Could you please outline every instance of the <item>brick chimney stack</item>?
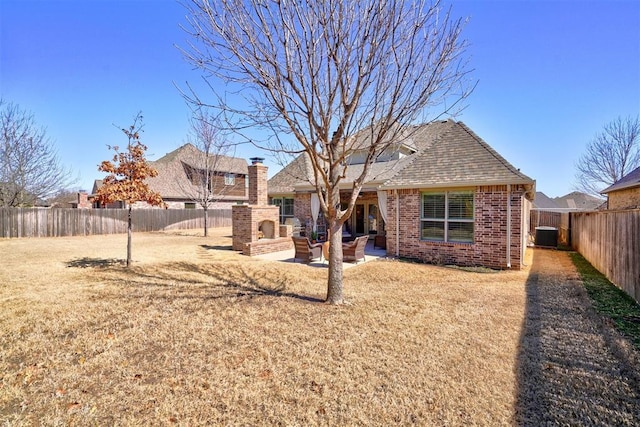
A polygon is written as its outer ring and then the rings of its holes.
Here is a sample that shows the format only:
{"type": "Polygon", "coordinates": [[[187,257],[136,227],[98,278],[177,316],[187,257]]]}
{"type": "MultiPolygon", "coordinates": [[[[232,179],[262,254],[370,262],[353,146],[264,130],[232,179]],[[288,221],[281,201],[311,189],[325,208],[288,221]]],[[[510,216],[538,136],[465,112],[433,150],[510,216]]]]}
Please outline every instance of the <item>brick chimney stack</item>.
{"type": "Polygon", "coordinates": [[[248,167],[249,189],[249,204],[252,205],[264,206],[268,205],[267,171],[269,167],[262,165],[263,158],[255,157],[250,159],[252,163],[248,167]]]}
{"type": "Polygon", "coordinates": [[[82,209],[90,209],[92,208],[92,204],[88,199],[88,195],[85,191],[81,191],[77,193],[77,208],[82,209]]]}

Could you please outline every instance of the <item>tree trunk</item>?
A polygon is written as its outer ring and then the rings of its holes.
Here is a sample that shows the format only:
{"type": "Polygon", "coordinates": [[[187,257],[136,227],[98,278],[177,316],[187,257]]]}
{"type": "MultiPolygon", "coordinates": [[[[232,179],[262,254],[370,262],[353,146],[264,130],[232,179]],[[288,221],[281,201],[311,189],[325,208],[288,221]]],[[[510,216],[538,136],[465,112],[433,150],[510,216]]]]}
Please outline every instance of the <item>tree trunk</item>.
{"type": "Polygon", "coordinates": [[[208,235],[208,207],[204,206],[206,207],[203,207],[204,213],[204,237],[207,237],[208,235]]]}
{"type": "Polygon", "coordinates": [[[129,267],[131,262],[132,242],[132,208],[131,204],[129,204],[128,211],[128,217],[127,240],[127,253],[126,266],[129,267]]]}
{"type": "Polygon", "coordinates": [[[329,227],[330,238],[328,281],[326,303],[338,305],[344,303],[343,294],[343,262],[342,239],[342,226],[337,226],[333,225],[329,227]]]}

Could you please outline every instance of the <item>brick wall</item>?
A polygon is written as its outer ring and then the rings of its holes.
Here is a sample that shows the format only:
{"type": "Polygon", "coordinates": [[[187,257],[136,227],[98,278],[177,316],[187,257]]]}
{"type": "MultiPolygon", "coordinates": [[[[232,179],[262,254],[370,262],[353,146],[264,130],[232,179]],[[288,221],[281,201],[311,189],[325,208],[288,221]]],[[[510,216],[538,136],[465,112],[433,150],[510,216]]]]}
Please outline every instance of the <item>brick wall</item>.
{"type": "MultiPolygon", "coordinates": [[[[279,238],[279,208],[276,206],[263,205],[265,206],[245,205],[234,205],[232,208],[232,222],[233,250],[243,251],[245,243],[259,241],[258,234],[259,223],[266,220],[273,221],[275,226],[274,235],[275,239],[279,238]]],[[[272,240],[270,239],[262,239],[265,240],[272,240]]]]}
{"type": "Polygon", "coordinates": [[[85,192],[80,192],[76,194],[78,198],[77,204],[77,208],[82,209],[90,209],[92,208],[92,204],[88,199],[88,194],[85,192]]]}
{"type": "Polygon", "coordinates": [[[268,196],[267,175],[268,167],[267,167],[260,163],[255,163],[249,166],[248,165],[249,188],[249,204],[252,205],[260,205],[258,206],[268,205],[268,196]]]}
{"type": "Polygon", "coordinates": [[[307,223],[312,223],[311,210],[311,193],[296,193],[294,200],[294,217],[299,219],[303,228],[305,227],[307,223]]]}
{"type": "Polygon", "coordinates": [[[631,188],[615,191],[608,193],[608,209],[612,210],[631,209],[640,207],[640,187],[634,187],[636,188],[631,188]]]}
{"type": "MultiPolygon", "coordinates": [[[[399,234],[400,247],[398,252],[401,257],[416,259],[421,261],[466,266],[482,266],[501,269],[506,268],[507,193],[507,186],[484,186],[475,188],[475,206],[474,243],[456,243],[434,242],[420,240],[420,215],[421,191],[417,189],[399,190],[395,192],[389,192],[388,200],[389,220],[387,227],[387,252],[392,255],[396,254],[396,202],[398,198],[400,209],[399,234]]],[[[511,249],[510,254],[511,268],[517,269],[521,268],[522,220],[522,200],[524,189],[513,185],[511,192],[511,249]]]]}

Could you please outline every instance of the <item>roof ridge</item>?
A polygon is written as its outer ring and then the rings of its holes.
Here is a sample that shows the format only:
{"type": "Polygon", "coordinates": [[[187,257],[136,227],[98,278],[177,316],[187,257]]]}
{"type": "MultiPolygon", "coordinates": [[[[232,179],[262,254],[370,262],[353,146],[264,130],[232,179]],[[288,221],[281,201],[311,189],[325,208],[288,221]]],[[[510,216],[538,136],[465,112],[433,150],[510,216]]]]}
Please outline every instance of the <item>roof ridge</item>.
{"type": "MultiPolygon", "coordinates": [[[[453,130],[457,122],[452,119],[446,119],[448,120],[438,122],[443,124],[447,123],[447,124],[451,123],[450,127],[434,138],[430,143],[425,145],[419,149],[414,153],[408,157],[406,161],[399,167],[397,169],[394,174],[387,179],[379,185],[383,186],[394,178],[406,168],[411,166],[416,160],[422,154],[440,140],[446,135],[453,130]]],[[[415,130],[411,133],[414,134],[425,128],[431,126],[438,121],[432,121],[431,122],[420,124],[422,125],[415,125],[415,130]]]]}
{"type": "Polygon", "coordinates": [[[523,178],[530,178],[527,176],[509,162],[494,149],[485,141],[474,132],[465,124],[461,121],[456,123],[473,138],[486,150],[500,162],[508,169],[513,173],[523,178]]]}

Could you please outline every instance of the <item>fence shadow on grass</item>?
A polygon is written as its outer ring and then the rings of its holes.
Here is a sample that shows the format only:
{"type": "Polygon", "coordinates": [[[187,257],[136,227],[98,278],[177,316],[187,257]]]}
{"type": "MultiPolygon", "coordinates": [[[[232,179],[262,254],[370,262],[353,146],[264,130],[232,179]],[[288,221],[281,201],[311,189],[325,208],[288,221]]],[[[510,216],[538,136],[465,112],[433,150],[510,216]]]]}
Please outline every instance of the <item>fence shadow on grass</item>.
{"type": "Polygon", "coordinates": [[[536,249],[526,287],[527,299],[525,316],[517,364],[518,391],[515,424],[527,426],[552,425],[635,425],[640,417],[640,391],[636,375],[629,375],[635,368],[616,347],[607,332],[607,327],[593,311],[578,276],[565,253],[536,249]]]}

